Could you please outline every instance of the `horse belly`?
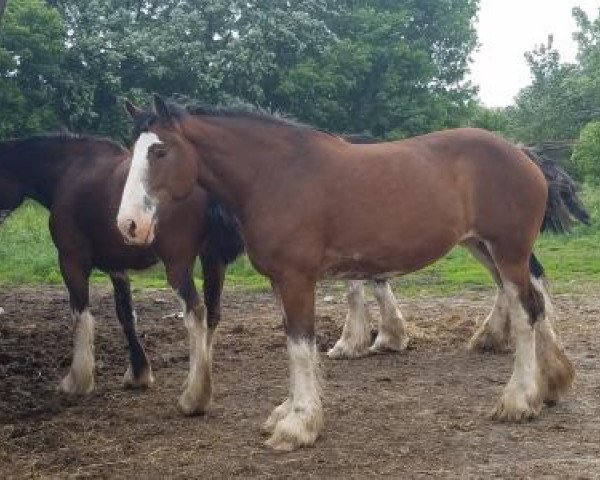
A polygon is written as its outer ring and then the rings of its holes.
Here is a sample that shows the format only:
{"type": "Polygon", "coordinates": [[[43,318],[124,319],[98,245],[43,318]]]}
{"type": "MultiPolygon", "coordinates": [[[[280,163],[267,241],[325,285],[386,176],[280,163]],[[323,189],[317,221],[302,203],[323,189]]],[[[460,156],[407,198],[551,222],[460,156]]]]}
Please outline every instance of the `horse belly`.
{"type": "Polygon", "coordinates": [[[326,250],[324,276],[343,278],[373,278],[400,275],[420,270],[448,253],[469,231],[462,202],[451,195],[439,201],[432,202],[424,197],[415,202],[390,207],[369,205],[364,208],[355,208],[351,217],[339,218],[334,222],[335,230],[330,236],[333,240],[326,250]],[[427,201],[427,209],[419,207],[427,201]]]}
{"type": "Polygon", "coordinates": [[[143,248],[131,246],[123,244],[124,245],[113,245],[113,248],[96,248],[93,252],[93,262],[95,267],[103,271],[141,270],[144,270],[158,263],[158,258],[152,248],[143,248]]]}
{"type": "Polygon", "coordinates": [[[322,276],[328,278],[360,279],[377,278],[384,278],[406,274],[422,269],[447,254],[460,240],[462,236],[454,229],[436,229],[416,236],[390,232],[389,237],[382,241],[381,236],[375,236],[371,239],[365,239],[361,242],[354,242],[339,247],[329,248],[326,252],[325,266],[322,276]]]}

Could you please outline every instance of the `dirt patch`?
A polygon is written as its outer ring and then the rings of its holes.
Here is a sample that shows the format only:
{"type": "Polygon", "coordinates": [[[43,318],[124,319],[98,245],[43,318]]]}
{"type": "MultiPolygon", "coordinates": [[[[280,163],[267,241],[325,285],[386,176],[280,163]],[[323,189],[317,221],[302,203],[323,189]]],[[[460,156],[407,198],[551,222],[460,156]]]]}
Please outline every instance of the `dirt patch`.
{"type": "MultiPolygon", "coordinates": [[[[600,296],[556,296],[557,327],[578,371],[575,388],[557,407],[544,409],[539,419],[524,425],[495,424],[487,417],[511,373],[512,355],[473,355],[463,349],[476,321],[486,315],[492,304],[492,292],[467,292],[459,297],[411,299],[400,303],[414,338],[410,350],[403,354],[372,357],[353,361],[330,361],[324,356],[326,429],[315,447],[278,455],[263,447],[259,427],[274,406],[282,401],[287,391],[287,355],[278,313],[271,295],[225,292],[224,313],[214,349],[215,394],[211,411],[204,417],[184,418],[177,413],[176,404],[187,370],[187,336],[181,320],[174,316],[179,304],[168,290],[135,294],[143,341],[151,358],[157,382],[148,392],[123,391],[120,379],[128,364],[125,343],[114,313],[111,291],[97,287],[92,309],[98,321],[96,347],[97,369],[95,393],[85,398],[67,398],[54,390],[71,361],[71,324],[66,293],[61,287],[4,289],[0,297],[5,313],[0,316],[0,478],[72,477],[113,478],[282,478],[363,478],[381,476],[396,478],[450,478],[513,477],[600,478],[600,363],[599,356],[600,296]]],[[[320,291],[318,306],[319,344],[322,352],[331,346],[340,333],[345,313],[344,297],[336,290],[320,291]],[[334,300],[322,301],[326,292],[334,300]]]]}

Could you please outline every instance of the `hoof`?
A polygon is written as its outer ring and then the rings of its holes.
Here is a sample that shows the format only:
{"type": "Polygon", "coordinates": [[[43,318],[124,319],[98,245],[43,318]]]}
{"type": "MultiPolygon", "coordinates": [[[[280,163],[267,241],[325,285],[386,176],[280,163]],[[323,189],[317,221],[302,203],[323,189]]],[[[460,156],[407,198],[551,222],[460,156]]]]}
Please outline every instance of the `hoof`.
{"type": "Polygon", "coordinates": [[[271,435],[274,431],[277,424],[291,412],[292,408],[292,401],[288,398],[280,405],[276,407],[268,418],[263,424],[261,428],[262,432],[265,434],[271,435]]]}
{"type": "Polygon", "coordinates": [[[546,345],[537,344],[540,373],[541,395],[545,404],[552,406],[557,404],[561,396],[569,390],[574,380],[575,374],[575,370],[570,360],[559,346],[555,344],[546,345]]]}
{"type": "Polygon", "coordinates": [[[508,341],[500,335],[494,334],[487,331],[477,331],[471,338],[468,343],[467,350],[472,352],[487,353],[506,353],[510,351],[510,347],[508,341]]]}
{"type": "Polygon", "coordinates": [[[342,359],[354,359],[363,357],[368,355],[369,350],[367,345],[361,346],[357,346],[351,347],[346,343],[339,340],[327,353],[328,358],[335,360],[342,359]]]}
{"type": "Polygon", "coordinates": [[[277,451],[291,451],[301,447],[310,446],[314,444],[318,437],[323,426],[323,414],[321,410],[317,410],[313,412],[306,412],[293,410],[277,423],[272,435],[265,443],[265,445],[277,451]]]}
{"type": "Polygon", "coordinates": [[[123,380],[123,387],[126,389],[144,389],[148,388],[153,384],[155,380],[152,371],[151,367],[149,365],[141,371],[137,378],[134,377],[132,369],[130,365],[124,375],[123,380]]]}
{"type": "Polygon", "coordinates": [[[86,395],[91,393],[94,389],[94,380],[93,375],[85,375],[76,380],[71,371],[67,376],[63,378],[58,387],[58,390],[63,393],[70,395],[86,395]]]}
{"type": "Polygon", "coordinates": [[[492,419],[502,422],[512,422],[517,423],[531,420],[537,417],[541,411],[542,403],[540,396],[536,394],[528,396],[521,394],[514,394],[504,393],[501,399],[498,403],[492,415],[492,419]]]}
{"type": "Polygon", "coordinates": [[[180,397],[178,401],[178,409],[184,416],[193,416],[205,414],[211,401],[211,396],[210,389],[206,392],[199,393],[191,391],[187,388],[180,397]]]}
{"type": "Polygon", "coordinates": [[[382,337],[378,336],[372,346],[368,350],[370,354],[382,354],[399,352],[404,351],[408,348],[410,342],[410,338],[405,335],[401,337],[396,339],[392,339],[387,337],[382,337]]]}

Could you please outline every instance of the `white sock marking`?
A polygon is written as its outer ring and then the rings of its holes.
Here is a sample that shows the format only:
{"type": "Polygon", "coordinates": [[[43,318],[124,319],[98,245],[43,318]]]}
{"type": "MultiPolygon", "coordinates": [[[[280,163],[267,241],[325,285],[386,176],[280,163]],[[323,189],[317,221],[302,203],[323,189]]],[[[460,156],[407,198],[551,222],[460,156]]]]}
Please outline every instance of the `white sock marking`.
{"type": "Polygon", "coordinates": [[[510,283],[504,281],[504,288],[507,296],[509,312],[511,323],[511,330],[515,340],[516,349],[513,373],[505,388],[500,406],[497,413],[502,418],[518,420],[536,415],[541,407],[540,387],[538,383],[538,372],[535,341],[535,332],[529,322],[529,316],[521,303],[517,289],[510,283]]]}
{"type": "Polygon", "coordinates": [[[185,390],[181,396],[179,401],[179,405],[183,412],[187,414],[198,413],[204,411],[210,401],[212,393],[211,367],[212,365],[212,336],[208,330],[206,317],[204,307],[202,307],[202,318],[197,318],[193,310],[186,312],[184,318],[184,322],[189,334],[189,355],[190,367],[187,378],[185,390]]]}
{"type": "Polygon", "coordinates": [[[405,322],[400,310],[396,299],[390,285],[387,281],[385,282],[374,282],[374,293],[380,309],[379,331],[372,349],[377,350],[385,349],[394,350],[402,350],[406,348],[408,340],[405,322]]]}
{"type": "Polygon", "coordinates": [[[94,386],[94,319],[87,308],[80,313],[72,312],[74,323],[74,345],[73,358],[69,374],[62,380],[60,388],[67,393],[78,394],[85,394],[91,392],[94,386]]]}
{"type": "Polygon", "coordinates": [[[370,341],[370,323],[364,296],[364,281],[347,281],[347,293],[348,311],[341,337],[337,341],[333,348],[329,350],[328,355],[331,358],[350,358],[366,355],[370,341]]]}

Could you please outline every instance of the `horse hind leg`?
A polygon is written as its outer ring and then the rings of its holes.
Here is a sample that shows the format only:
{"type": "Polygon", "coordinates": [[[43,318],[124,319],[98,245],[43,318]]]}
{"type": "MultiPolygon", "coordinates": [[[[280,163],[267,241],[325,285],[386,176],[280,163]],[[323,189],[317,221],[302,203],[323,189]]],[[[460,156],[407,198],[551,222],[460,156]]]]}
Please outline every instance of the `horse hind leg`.
{"type": "Polygon", "coordinates": [[[553,309],[542,278],[536,278],[532,274],[531,281],[532,285],[543,297],[546,311],[546,315],[535,323],[536,347],[536,354],[541,375],[543,401],[548,405],[555,405],[563,394],[567,391],[573,382],[575,375],[575,370],[553,328],[549,315],[553,309]]]}
{"type": "Polygon", "coordinates": [[[514,263],[497,263],[508,299],[512,333],[516,346],[514,370],[492,417],[500,420],[517,421],[533,418],[538,415],[543,402],[552,403],[571,386],[574,376],[573,367],[558,342],[547,316],[548,312],[551,308],[542,283],[529,273],[529,259],[514,263]]]}
{"type": "Polygon", "coordinates": [[[364,295],[364,282],[359,280],[347,281],[347,292],[346,296],[348,305],[348,311],[342,333],[336,343],[327,353],[328,357],[332,359],[357,358],[365,356],[369,353],[369,346],[371,342],[370,319],[366,306],[364,295]]]}
{"type": "Polygon", "coordinates": [[[498,265],[507,299],[512,333],[516,346],[514,366],[512,375],[506,386],[493,414],[493,418],[503,421],[521,421],[533,418],[539,414],[542,404],[542,395],[541,374],[536,353],[535,331],[533,325],[544,317],[544,303],[542,295],[531,286],[526,262],[520,262],[513,264],[502,264],[498,265]]]}
{"type": "Polygon", "coordinates": [[[123,272],[113,272],[109,275],[113,285],[115,305],[117,316],[122,327],[128,343],[130,362],[123,379],[123,386],[126,388],[148,388],[154,381],[151,366],[143,347],[140,341],[136,330],[137,322],[137,318],[133,308],[129,277],[123,272]]]}
{"type": "Polygon", "coordinates": [[[378,333],[373,344],[368,350],[372,353],[396,352],[406,350],[409,343],[409,338],[407,331],[406,324],[390,285],[387,280],[378,280],[373,282],[374,294],[379,306],[380,314],[378,333]]]}
{"type": "Polygon", "coordinates": [[[486,245],[481,240],[471,239],[463,243],[463,244],[472,254],[491,274],[497,286],[496,298],[492,310],[482,323],[478,326],[475,332],[469,341],[467,349],[471,351],[492,352],[504,352],[509,349],[510,337],[510,323],[508,299],[503,287],[502,281],[494,260],[486,245]]]}

